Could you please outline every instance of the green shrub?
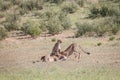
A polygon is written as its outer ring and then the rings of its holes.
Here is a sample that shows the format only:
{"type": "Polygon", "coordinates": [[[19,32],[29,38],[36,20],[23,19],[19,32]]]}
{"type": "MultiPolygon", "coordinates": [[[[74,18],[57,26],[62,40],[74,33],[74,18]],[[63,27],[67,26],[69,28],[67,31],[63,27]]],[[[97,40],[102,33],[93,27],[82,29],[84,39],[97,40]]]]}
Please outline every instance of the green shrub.
{"type": "Polygon", "coordinates": [[[96,46],[101,46],[103,44],[100,42],[96,44],[98,45],[96,46]]]}
{"type": "Polygon", "coordinates": [[[102,5],[100,8],[100,15],[103,17],[108,16],[119,15],[120,11],[119,12],[118,6],[114,6],[112,7],[109,5],[102,5]]]}
{"type": "Polygon", "coordinates": [[[18,27],[17,22],[19,16],[15,14],[11,14],[7,16],[6,20],[3,24],[8,31],[17,30],[19,29],[19,25],[18,27]]]}
{"type": "Polygon", "coordinates": [[[76,12],[78,8],[76,3],[70,2],[65,2],[62,6],[62,11],[69,13],[75,13],[76,12]]]}
{"type": "MultiPolygon", "coordinates": [[[[109,23],[107,22],[102,23],[98,24],[91,24],[93,25],[86,23],[82,24],[78,23],[80,22],[76,23],[77,29],[76,37],[78,37],[84,35],[91,36],[95,36],[95,35],[99,37],[103,36],[107,34],[112,34],[110,33],[115,34],[119,31],[120,31],[120,26],[117,24],[113,24],[112,20],[111,22],[110,20],[109,23]],[[110,22],[112,24],[109,24],[110,22]]],[[[105,19],[106,21],[108,20],[106,19],[105,19]]]]}
{"type": "Polygon", "coordinates": [[[46,32],[48,30],[47,27],[46,21],[42,20],[40,22],[40,26],[39,27],[42,31],[46,32]]]}
{"type": "Polygon", "coordinates": [[[107,32],[108,32],[108,26],[99,25],[94,27],[94,31],[97,35],[97,36],[101,37],[102,36],[107,32]]]}
{"type": "Polygon", "coordinates": [[[25,10],[32,10],[33,8],[33,7],[32,3],[33,5],[32,1],[24,1],[19,4],[20,8],[24,9],[25,10]]]}
{"type": "Polygon", "coordinates": [[[112,0],[116,3],[120,3],[120,0],[112,0]]]}
{"type": "Polygon", "coordinates": [[[24,0],[26,1],[21,1],[21,4],[20,2],[19,7],[25,10],[29,10],[30,11],[36,9],[40,10],[43,9],[42,5],[42,1],[40,0],[33,0],[35,1],[31,0],[24,0]]]}
{"type": "Polygon", "coordinates": [[[109,41],[113,41],[115,38],[116,37],[112,36],[109,38],[109,41]]]}
{"type": "Polygon", "coordinates": [[[18,30],[19,29],[17,25],[17,23],[13,22],[7,22],[3,23],[3,24],[6,30],[10,31],[14,30],[18,30]]]}
{"type": "Polygon", "coordinates": [[[112,19],[114,23],[115,24],[116,24],[120,25],[120,16],[113,16],[112,19]]]}
{"type": "Polygon", "coordinates": [[[19,13],[20,15],[24,15],[26,13],[27,15],[28,11],[26,9],[22,8],[20,10],[19,8],[19,13]]]}
{"type": "Polygon", "coordinates": [[[42,18],[43,17],[43,13],[36,11],[35,13],[34,11],[34,16],[39,17],[37,18],[42,18]]]}
{"type": "Polygon", "coordinates": [[[81,7],[84,7],[85,1],[86,0],[75,0],[77,4],[81,7]]]}
{"type": "Polygon", "coordinates": [[[49,8],[47,9],[42,12],[41,13],[42,16],[41,17],[43,20],[48,21],[49,21],[49,19],[57,17],[59,17],[59,16],[61,13],[60,9],[57,9],[59,8],[55,5],[46,5],[48,6],[45,6],[49,8]]]}
{"type": "Polygon", "coordinates": [[[6,21],[9,22],[15,22],[19,19],[19,15],[14,13],[15,14],[8,14],[7,18],[6,16],[6,21]]]}
{"type": "Polygon", "coordinates": [[[31,22],[26,22],[28,23],[24,23],[22,28],[21,29],[26,35],[29,34],[27,35],[31,35],[31,37],[35,38],[40,35],[41,31],[41,30],[38,25],[36,25],[31,22]]]}
{"type": "Polygon", "coordinates": [[[65,1],[67,0],[45,0],[43,1],[53,3],[60,4],[65,1]]]}
{"type": "Polygon", "coordinates": [[[56,38],[52,38],[51,41],[54,42],[56,41],[56,38]]]}
{"type": "MultiPolygon", "coordinates": [[[[110,8],[110,6],[106,12],[107,15],[109,16],[118,15],[117,9],[116,9],[113,7],[110,8]]],[[[107,8],[107,7],[106,6],[106,8],[107,8]]]]}
{"type": "Polygon", "coordinates": [[[114,35],[120,30],[120,26],[116,24],[113,24],[111,27],[111,31],[113,35],[114,33],[114,35]]]}
{"type": "Polygon", "coordinates": [[[67,30],[71,28],[71,22],[67,19],[65,19],[62,23],[61,27],[62,25],[65,31],[66,30],[67,30]]]}
{"type": "Polygon", "coordinates": [[[48,21],[47,28],[49,32],[49,34],[52,34],[53,35],[61,33],[63,31],[63,27],[62,27],[60,22],[59,19],[55,18],[52,18],[48,21]]]}
{"type": "Polygon", "coordinates": [[[51,10],[50,8],[50,10],[46,10],[44,13],[44,15],[43,15],[46,20],[50,20],[48,19],[52,18],[56,16],[56,12],[51,10]]]}
{"type": "Polygon", "coordinates": [[[89,18],[90,17],[91,18],[95,18],[99,16],[100,16],[100,12],[98,7],[93,6],[90,10],[89,18]]]}
{"type": "Polygon", "coordinates": [[[92,32],[93,31],[93,27],[89,24],[85,23],[86,24],[76,23],[77,29],[76,37],[82,36],[83,35],[87,33],[88,32],[92,32]]]}
{"type": "Polygon", "coordinates": [[[1,27],[0,25],[0,40],[5,39],[7,36],[7,32],[4,27],[1,27]]]}
{"type": "Polygon", "coordinates": [[[13,5],[19,5],[19,4],[21,0],[10,0],[13,5]]]}
{"type": "Polygon", "coordinates": [[[10,8],[11,4],[9,2],[5,1],[0,1],[0,11],[4,11],[10,8]]]}
{"type": "MultiPolygon", "coordinates": [[[[104,27],[102,28],[106,28],[106,31],[107,33],[111,34],[111,33],[115,35],[117,33],[120,31],[120,27],[118,21],[119,23],[119,19],[117,22],[116,19],[113,17],[107,17],[106,20],[105,18],[103,23],[101,23],[101,27],[102,26],[104,27]]],[[[104,30],[105,30],[105,29],[102,29],[104,30]]],[[[100,25],[100,24],[99,23],[99,25],[100,25]]]]}
{"type": "Polygon", "coordinates": [[[68,18],[66,13],[62,11],[60,11],[58,15],[57,13],[59,19],[61,23],[61,25],[64,29],[65,30],[72,28],[71,27],[71,23],[69,18],[68,18]]]}
{"type": "Polygon", "coordinates": [[[103,4],[98,6],[100,7],[96,6],[93,6],[90,10],[89,18],[90,17],[91,18],[95,18],[101,16],[101,17],[112,16],[119,16],[120,12],[120,7],[117,5],[106,4],[108,3],[104,4],[106,3],[101,3],[103,4]]]}
{"type": "Polygon", "coordinates": [[[2,18],[6,15],[4,13],[0,13],[0,18],[2,18]]]}
{"type": "Polygon", "coordinates": [[[99,11],[101,16],[104,17],[109,15],[109,11],[108,7],[104,6],[102,6],[100,10],[101,11],[99,11]]]}
{"type": "Polygon", "coordinates": [[[71,25],[66,13],[61,11],[54,12],[53,10],[49,10],[45,12],[43,16],[44,16],[43,20],[40,21],[40,28],[44,30],[42,31],[46,31],[47,30],[49,34],[52,34],[53,35],[61,33],[62,31],[70,28],[71,26],[71,25]]]}

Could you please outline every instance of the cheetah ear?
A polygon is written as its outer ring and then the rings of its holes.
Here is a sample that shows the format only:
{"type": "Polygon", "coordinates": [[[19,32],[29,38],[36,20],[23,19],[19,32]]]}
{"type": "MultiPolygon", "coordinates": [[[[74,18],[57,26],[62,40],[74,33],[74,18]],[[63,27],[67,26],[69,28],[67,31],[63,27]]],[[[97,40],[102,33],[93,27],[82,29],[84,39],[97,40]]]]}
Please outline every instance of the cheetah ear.
{"type": "Polygon", "coordinates": [[[62,40],[59,39],[56,41],[62,43],[62,40]]]}
{"type": "Polygon", "coordinates": [[[62,43],[61,39],[60,42],[61,43],[62,43]]]}

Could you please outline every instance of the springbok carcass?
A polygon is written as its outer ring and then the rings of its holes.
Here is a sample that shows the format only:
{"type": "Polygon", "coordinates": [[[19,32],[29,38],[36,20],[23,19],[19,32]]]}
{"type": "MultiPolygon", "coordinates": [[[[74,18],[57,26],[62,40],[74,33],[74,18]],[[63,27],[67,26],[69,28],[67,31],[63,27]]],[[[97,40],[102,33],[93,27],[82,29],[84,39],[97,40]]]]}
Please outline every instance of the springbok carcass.
{"type": "Polygon", "coordinates": [[[59,60],[63,60],[62,61],[67,59],[66,56],[59,54],[55,55],[52,56],[50,55],[42,56],[41,59],[42,62],[54,62],[59,60]]]}

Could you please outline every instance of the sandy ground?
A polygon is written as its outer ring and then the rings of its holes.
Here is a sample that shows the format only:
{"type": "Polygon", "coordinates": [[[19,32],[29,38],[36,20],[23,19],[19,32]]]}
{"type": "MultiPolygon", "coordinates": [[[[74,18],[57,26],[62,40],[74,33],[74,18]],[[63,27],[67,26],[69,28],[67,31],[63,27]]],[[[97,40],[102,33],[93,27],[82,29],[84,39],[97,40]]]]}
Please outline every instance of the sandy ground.
{"type": "Polygon", "coordinates": [[[0,42],[0,70],[2,70],[8,68],[12,69],[29,68],[27,67],[31,68],[35,67],[42,68],[52,67],[57,65],[58,66],[62,66],[60,67],[68,69],[73,69],[77,67],[93,67],[91,68],[98,67],[107,67],[116,68],[120,69],[120,41],[118,40],[108,41],[109,37],[96,38],[92,37],[88,37],[72,38],[73,33],[71,33],[68,31],[67,31],[62,34],[48,37],[45,39],[44,37],[40,37],[36,39],[20,39],[17,37],[8,38],[5,40],[0,42]],[[52,48],[55,43],[50,40],[54,38],[61,39],[62,39],[63,42],[61,46],[63,50],[68,47],[71,43],[75,42],[82,46],[83,48],[91,53],[91,55],[84,54],[80,49],[77,50],[81,52],[81,57],[79,62],[76,62],[73,55],[70,57],[65,61],[50,62],[45,63],[41,62],[33,63],[33,61],[40,60],[40,57],[43,55],[49,54],[51,52],[52,48]],[[101,46],[97,46],[97,42],[98,43],[101,42],[102,44],[101,46]]]}

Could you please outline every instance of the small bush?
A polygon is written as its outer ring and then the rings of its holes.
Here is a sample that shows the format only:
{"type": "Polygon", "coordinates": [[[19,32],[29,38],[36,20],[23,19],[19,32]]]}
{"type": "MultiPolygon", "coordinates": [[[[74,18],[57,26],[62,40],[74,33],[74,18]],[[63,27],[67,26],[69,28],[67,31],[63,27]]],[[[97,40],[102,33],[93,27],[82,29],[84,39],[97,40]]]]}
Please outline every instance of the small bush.
{"type": "Polygon", "coordinates": [[[93,6],[90,10],[89,18],[90,17],[91,18],[95,18],[101,16],[101,17],[112,16],[119,16],[120,12],[120,10],[119,6],[113,5],[111,8],[111,5],[107,5],[103,4],[104,5],[99,5],[99,7],[95,6],[93,6]]]}
{"type": "Polygon", "coordinates": [[[43,16],[45,17],[43,18],[45,19],[41,20],[40,24],[41,26],[39,27],[45,31],[47,30],[49,34],[52,34],[53,35],[61,33],[62,31],[70,28],[71,26],[71,25],[66,13],[61,11],[55,12],[53,10],[49,10],[45,12],[43,16]]]}
{"type": "Polygon", "coordinates": [[[90,10],[91,13],[89,15],[90,18],[95,18],[99,16],[100,16],[100,12],[98,7],[93,6],[90,10]]]}
{"type": "Polygon", "coordinates": [[[63,27],[62,27],[60,22],[59,19],[55,18],[52,18],[48,21],[47,28],[49,32],[49,34],[52,34],[53,35],[61,33],[63,31],[63,27]]]}
{"type": "Polygon", "coordinates": [[[117,24],[115,24],[111,21],[109,19],[107,20],[107,19],[105,19],[106,21],[104,22],[99,24],[93,24],[91,25],[86,23],[82,24],[78,23],[80,22],[76,23],[77,29],[76,37],[82,36],[83,35],[92,36],[96,36],[101,37],[107,34],[111,34],[111,33],[115,35],[119,30],[120,32],[120,26],[117,24]],[[109,20],[109,21],[110,22],[106,22],[108,21],[109,20]]]}
{"type": "Polygon", "coordinates": [[[64,30],[67,30],[71,28],[71,24],[69,20],[67,19],[62,22],[62,27],[63,25],[64,30]]]}
{"type": "Polygon", "coordinates": [[[53,3],[60,4],[65,1],[67,0],[45,0],[43,1],[53,3]]]}
{"type": "Polygon", "coordinates": [[[42,1],[34,0],[35,1],[31,0],[25,0],[27,1],[22,1],[19,5],[19,7],[25,10],[29,10],[30,11],[36,9],[40,10],[43,9],[42,5],[42,1]],[[40,5],[40,3],[41,3],[41,4],[40,5]]]}
{"type": "Polygon", "coordinates": [[[101,16],[103,17],[108,16],[118,15],[120,11],[119,10],[117,6],[110,7],[109,5],[103,5],[100,7],[100,11],[99,11],[101,16]]]}
{"type": "Polygon", "coordinates": [[[10,0],[13,5],[19,5],[19,4],[21,0],[10,0]]]}
{"type": "Polygon", "coordinates": [[[6,30],[10,31],[14,30],[18,30],[19,29],[17,25],[17,23],[13,22],[7,22],[3,23],[3,24],[6,30]]]}
{"type": "Polygon", "coordinates": [[[83,0],[75,0],[77,4],[81,7],[84,7],[85,1],[83,0]]]}
{"type": "Polygon", "coordinates": [[[7,36],[7,32],[4,27],[0,27],[0,40],[2,40],[6,38],[7,36]]]}
{"type": "Polygon", "coordinates": [[[93,27],[89,24],[84,23],[86,24],[84,24],[76,23],[77,29],[76,37],[78,37],[83,35],[87,33],[88,32],[92,32],[93,31],[93,27]]]}
{"type": "Polygon", "coordinates": [[[40,26],[39,27],[42,31],[46,32],[48,30],[47,27],[46,21],[42,20],[40,22],[40,26]]]}
{"type": "Polygon", "coordinates": [[[120,26],[116,24],[113,24],[111,27],[111,31],[113,35],[114,33],[114,35],[120,30],[120,26]]]}
{"type": "Polygon", "coordinates": [[[43,17],[43,13],[36,11],[35,13],[34,11],[34,16],[39,17],[37,18],[42,18],[43,17]]]}
{"type": "Polygon", "coordinates": [[[62,6],[62,11],[69,13],[75,13],[76,12],[78,8],[76,4],[76,3],[71,2],[67,3],[65,2],[62,6]]]}
{"type": "Polygon", "coordinates": [[[17,21],[19,17],[17,14],[11,14],[7,16],[6,20],[3,24],[8,31],[17,30],[19,29],[19,26],[17,25],[17,21]]]}
{"type": "Polygon", "coordinates": [[[101,11],[99,11],[101,16],[104,17],[109,15],[109,11],[108,7],[104,6],[102,6],[100,10],[101,11]]]}
{"type": "Polygon", "coordinates": [[[29,12],[25,9],[19,9],[19,14],[22,15],[27,14],[29,12]]]}
{"type": "Polygon", "coordinates": [[[70,29],[71,27],[71,23],[69,18],[68,18],[66,13],[62,11],[59,12],[61,13],[57,14],[59,19],[61,23],[61,26],[63,26],[64,30],[70,29]]]}
{"type": "Polygon", "coordinates": [[[39,26],[32,24],[34,23],[28,22],[26,23],[24,23],[22,28],[21,29],[25,34],[32,35],[30,36],[34,38],[40,35],[41,31],[41,28],[40,30],[39,26]]]}
{"type": "Polygon", "coordinates": [[[27,2],[29,1],[24,1],[20,3],[19,6],[21,8],[25,10],[32,10],[33,9],[33,5],[32,1],[27,2]]]}
{"type": "Polygon", "coordinates": [[[49,10],[45,10],[44,12],[39,12],[35,13],[35,15],[40,17],[41,19],[39,21],[40,25],[39,26],[42,31],[47,32],[50,34],[54,35],[57,34],[61,33],[62,31],[70,28],[71,27],[71,23],[68,17],[67,18],[67,13],[63,11],[59,10],[56,11],[56,8],[55,10],[53,6],[49,6],[49,10]]]}
{"type": "Polygon", "coordinates": [[[0,11],[4,11],[10,8],[10,6],[11,6],[9,2],[5,1],[0,1],[0,11]]]}
{"type": "Polygon", "coordinates": [[[15,22],[19,19],[19,15],[14,13],[15,14],[10,14],[6,17],[6,21],[9,22],[15,22]]]}
{"type": "Polygon", "coordinates": [[[113,16],[112,19],[114,23],[115,24],[116,24],[120,25],[120,16],[113,16]]]}
{"type": "Polygon", "coordinates": [[[105,31],[110,34],[112,33],[113,35],[117,34],[120,30],[120,27],[118,22],[114,21],[115,20],[114,17],[106,17],[108,18],[104,19],[104,22],[100,24],[99,25],[103,28],[105,28],[101,30],[105,31]]]}
{"type": "Polygon", "coordinates": [[[116,37],[112,36],[109,38],[109,41],[113,41],[115,38],[116,37]]]}
{"type": "Polygon", "coordinates": [[[107,32],[108,32],[108,27],[107,26],[99,25],[100,26],[96,26],[94,27],[94,31],[97,35],[97,36],[101,37],[102,36],[107,32]]]}
{"type": "Polygon", "coordinates": [[[101,46],[103,44],[100,42],[96,44],[98,45],[96,46],[101,46]]]}
{"type": "Polygon", "coordinates": [[[56,12],[51,10],[50,8],[50,10],[46,10],[44,13],[44,15],[43,15],[46,20],[48,20],[54,17],[56,17],[56,12]]]}
{"type": "Polygon", "coordinates": [[[52,38],[51,41],[54,42],[56,41],[56,38],[52,38]]]}
{"type": "Polygon", "coordinates": [[[4,13],[0,13],[0,18],[2,18],[6,15],[4,13]]]}

